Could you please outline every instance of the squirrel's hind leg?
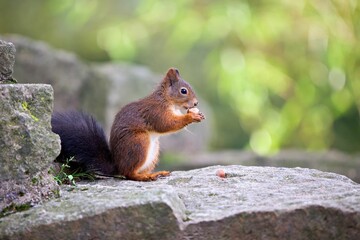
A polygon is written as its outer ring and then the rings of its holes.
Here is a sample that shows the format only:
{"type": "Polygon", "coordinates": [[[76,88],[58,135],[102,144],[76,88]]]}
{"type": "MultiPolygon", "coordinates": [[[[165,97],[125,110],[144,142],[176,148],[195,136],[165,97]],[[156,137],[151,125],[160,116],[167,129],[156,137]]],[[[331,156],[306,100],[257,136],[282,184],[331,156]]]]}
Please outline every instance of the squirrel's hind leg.
{"type": "Polygon", "coordinates": [[[125,176],[128,180],[143,181],[152,181],[156,180],[159,176],[167,176],[171,173],[167,171],[163,171],[152,173],[152,171],[155,167],[158,160],[159,146],[158,137],[150,135],[148,132],[138,132],[134,134],[127,138],[122,139],[125,144],[120,143],[116,144],[117,148],[113,148],[114,152],[127,152],[128,154],[120,156],[122,157],[120,161],[118,161],[118,169],[120,174],[125,176]]]}
{"type": "Polygon", "coordinates": [[[128,175],[127,178],[128,179],[138,181],[153,181],[158,179],[158,177],[165,176],[171,175],[170,174],[170,172],[166,171],[159,171],[161,172],[149,173],[133,173],[128,175]]]}
{"type": "Polygon", "coordinates": [[[165,177],[170,175],[170,172],[168,171],[157,171],[159,172],[151,173],[152,176],[156,178],[161,177],[165,177]]]}
{"type": "Polygon", "coordinates": [[[152,181],[156,180],[156,178],[150,174],[143,174],[133,173],[126,176],[127,179],[137,181],[152,181]]]}

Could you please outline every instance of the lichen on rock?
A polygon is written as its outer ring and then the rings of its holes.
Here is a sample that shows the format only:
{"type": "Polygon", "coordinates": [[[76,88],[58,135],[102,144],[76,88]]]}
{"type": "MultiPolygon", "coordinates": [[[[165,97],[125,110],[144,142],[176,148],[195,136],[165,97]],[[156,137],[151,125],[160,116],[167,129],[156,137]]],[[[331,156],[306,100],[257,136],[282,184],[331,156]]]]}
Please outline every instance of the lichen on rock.
{"type": "Polygon", "coordinates": [[[60,140],[58,136],[51,131],[51,124],[50,126],[53,98],[53,91],[51,85],[39,84],[1,84],[0,89],[0,179],[1,184],[0,189],[0,211],[12,204],[36,203],[47,197],[52,195],[57,186],[52,177],[48,175],[48,168],[60,151],[60,140]]]}

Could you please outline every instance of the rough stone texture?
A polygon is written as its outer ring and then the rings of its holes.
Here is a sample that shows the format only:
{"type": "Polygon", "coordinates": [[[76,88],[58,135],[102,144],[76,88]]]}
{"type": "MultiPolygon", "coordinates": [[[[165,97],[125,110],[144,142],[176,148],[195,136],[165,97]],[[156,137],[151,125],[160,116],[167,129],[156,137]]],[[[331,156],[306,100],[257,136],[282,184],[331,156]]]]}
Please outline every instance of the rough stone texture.
{"type": "MultiPolygon", "coordinates": [[[[162,79],[162,74],[156,74],[147,68],[142,66],[138,66],[121,63],[114,64],[108,63],[97,63],[87,64],[82,61],[74,54],[64,51],[54,49],[42,42],[31,40],[24,37],[13,35],[0,37],[14,43],[17,49],[15,71],[14,76],[20,81],[30,81],[33,83],[47,83],[52,85],[54,89],[54,96],[55,100],[54,107],[55,111],[60,111],[74,109],[83,110],[95,115],[97,120],[101,121],[107,133],[109,133],[115,114],[119,111],[121,107],[130,102],[148,95],[162,79]]],[[[211,117],[211,110],[203,99],[199,99],[200,104],[199,108],[206,115],[207,119],[200,124],[193,124],[188,127],[188,131],[184,130],[174,135],[166,136],[161,138],[161,149],[165,152],[199,152],[207,148],[210,137],[211,117]]],[[[196,79],[185,79],[190,82],[196,79]]],[[[164,74],[167,69],[164,69],[164,74]]]]}
{"type": "Polygon", "coordinates": [[[33,204],[38,202],[43,198],[53,194],[52,191],[57,189],[56,183],[47,173],[50,164],[60,152],[60,140],[58,136],[51,131],[50,120],[52,111],[53,91],[51,85],[37,84],[2,84],[0,87],[0,187],[0,211],[12,204],[18,205],[25,204],[33,204]]]}
{"type": "Polygon", "coordinates": [[[320,152],[309,152],[302,150],[283,150],[272,156],[260,156],[253,152],[238,150],[226,150],[228,151],[212,152],[207,152],[195,154],[184,154],[180,157],[183,161],[173,164],[171,167],[167,166],[166,169],[186,170],[214,165],[230,165],[261,166],[288,167],[298,167],[318,169],[319,170],[333,172],[344,175],[359,183],[360,183],[360,155],[351,155],[335,150],[331,150],[320,152]]]}
{"type": "Polygon", "coordinates": [[[16,50],[14,45],[10,42],[6,42],[2,40],[0,40],[0,83],[8,80],[10,81],[14,81],[13,76],[12,78],[13,69],[15,61],[15,56],[16,50]]]}
{"type": "Polygon", "coordinates": [[[69,187],[62,187],[62,197],[35,208],[0,219],[0,239],[149,239],[358,239],[360,232],[360,186],[344,176],[309,169],[295,168],[252,167],[234,166],[215,166],[184,172],[173,172],[171,176],[154,182],[136,182],[110,179],[89,183],[82,183],[74,190],[70,191],[69,187]],[[222,179],[214,173],[220,168],[224,169],[227,177],[222,179]]]}

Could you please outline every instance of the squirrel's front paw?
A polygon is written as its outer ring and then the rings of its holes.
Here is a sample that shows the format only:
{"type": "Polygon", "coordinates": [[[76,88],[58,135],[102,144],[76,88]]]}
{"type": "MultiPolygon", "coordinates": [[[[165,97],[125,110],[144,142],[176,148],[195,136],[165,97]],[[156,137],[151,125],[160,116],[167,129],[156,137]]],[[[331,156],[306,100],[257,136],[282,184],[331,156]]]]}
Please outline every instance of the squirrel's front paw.
{"type": "Polygon", "coordinates": [[[200,122],[205,119],[205,115],[204,114],[200,112],[198,108],[191,108],[189,109],[188,109],[187,113],[190,114],[194,122],[200,122]]]}

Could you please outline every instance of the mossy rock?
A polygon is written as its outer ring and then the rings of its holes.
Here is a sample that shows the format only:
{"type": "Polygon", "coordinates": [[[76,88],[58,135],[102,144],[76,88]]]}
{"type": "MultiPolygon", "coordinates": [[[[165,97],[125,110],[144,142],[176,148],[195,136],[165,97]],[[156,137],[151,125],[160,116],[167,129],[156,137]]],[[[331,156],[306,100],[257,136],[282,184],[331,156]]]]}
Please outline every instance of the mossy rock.
{"type": "Polygon", "coordinates": [[[33,204],[50,195],[53,190],[57,188],[56,184],[47,172],[49,167],[60,151],[60,141],[59,136],[53,133],[50,125],[53,103],[53,91],[51,85],[39,84],[1,84],[0,89],[0,179],[1,184],[0,189],[0,211],[12,204],[21,205],[27,203],[33,204]]]}

